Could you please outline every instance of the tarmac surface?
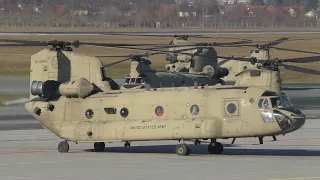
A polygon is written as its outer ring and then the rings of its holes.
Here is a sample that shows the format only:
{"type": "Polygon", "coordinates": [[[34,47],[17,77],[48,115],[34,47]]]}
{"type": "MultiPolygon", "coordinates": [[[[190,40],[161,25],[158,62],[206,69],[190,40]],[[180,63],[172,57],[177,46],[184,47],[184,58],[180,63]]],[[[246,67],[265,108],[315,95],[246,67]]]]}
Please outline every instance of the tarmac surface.
{"type": "Polygon", "coordinates": [[[234,145],[230,145],[231,139],[219,141],[225,145],[224,155],[208,155],[206,149],[208,144],[202,143],[199,147],[191,144],[192,154],[186,157],[178,156],[174,153],[175,145],[179,142],[171,141],[132,142],[131,147],[123,147],[123,143],[108,143],[105,152],[93,152],[91,143],[76,144],[70,143],[70,153],[58,153],[57,146],[61,140],[45,130],[0,131],[0,176],[2,180],[23,179],[27,180],[50,179],[78,180],[99,179],[133,179],[146,180],[152,179],[156,180],[169,179],[203,179],[254,180],[258,180],[320,179],[320,139],[319,132],[320,124],[319,119],[308,119],[303,128],[299,130],[284,136],[278,136],[278,141],[273,141],[271,137],[265,137],[263,145],[258,145],[258,139],[250,138],[237,139],[234,145]]]}

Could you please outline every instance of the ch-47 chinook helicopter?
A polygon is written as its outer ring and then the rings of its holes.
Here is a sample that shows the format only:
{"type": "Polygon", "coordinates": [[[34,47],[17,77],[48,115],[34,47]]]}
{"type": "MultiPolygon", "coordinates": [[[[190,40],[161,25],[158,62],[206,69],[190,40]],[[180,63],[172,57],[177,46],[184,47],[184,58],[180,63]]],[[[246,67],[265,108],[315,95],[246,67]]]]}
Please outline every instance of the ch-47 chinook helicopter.
{"type": "Polygon", "coordinates": [[[226,85],[162,88],[128,89],[119,90],[119,86],[115,86],[111,78],[107,78],[103,70],[103,63],[98,58],[74,52],[66,45],[75,43],[51,42],[52,48],[43,50],[31,56],[30,83],[30,101],[25,104],[26,110],[48,130],[64,140],[58,144],[58,152],[69,152],[69,142],[82,143],[93,143],[95,151],[105,151],[105,142],[124,142],[127,147],[134,141],[175,140],[179,141],[175,151],[177,155],[189,155],[191,150],[184,140],[193,139],[209,139],[208,152],[212,154],[219,154],[223,152],[223,145],[216,139],[225,138],[262,136],[296,130],[302,127],[305,122],[305,116],[298,111],[289,107],[279,106],[272,102],[280,98],[276,93],[263,88],[246,86],[230,86],[226,85]]]}

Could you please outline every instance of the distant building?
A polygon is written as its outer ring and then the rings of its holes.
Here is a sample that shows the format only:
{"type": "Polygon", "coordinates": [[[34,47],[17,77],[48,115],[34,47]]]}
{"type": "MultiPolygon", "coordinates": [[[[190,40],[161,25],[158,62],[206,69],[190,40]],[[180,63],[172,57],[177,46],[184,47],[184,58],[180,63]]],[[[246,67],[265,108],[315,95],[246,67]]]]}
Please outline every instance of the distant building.
{"type": "Polygon", "coordinates": [[[184,17],[197,16],[196,8],[195,7],[185,3],[183,3],[179,6],[178,17],[184,17]]]}

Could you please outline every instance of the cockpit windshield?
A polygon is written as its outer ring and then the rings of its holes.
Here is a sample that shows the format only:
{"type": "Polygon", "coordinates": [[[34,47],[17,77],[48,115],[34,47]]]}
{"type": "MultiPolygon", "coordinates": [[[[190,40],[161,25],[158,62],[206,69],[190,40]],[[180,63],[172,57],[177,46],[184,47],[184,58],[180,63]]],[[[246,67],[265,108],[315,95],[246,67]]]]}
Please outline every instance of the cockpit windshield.
{"type": "Polygon", "coordinates": [[[138,78],[130,77],[130,75],[128,75],[125,80],[125,83],[123,84],[144,84],[144,79],[140,76],[136,77],[138,78]]]}
{"type": "Polygon", "coordinates": [[[270,104],[267,97],[263,98],[260,99],[258,105],[260,110],[270,110],[271,107],[274,108],[280,107],[285,108],[289,108],[293,107],[290,101],[286,95],[287,94],[281,93],[282,94],[278,97],[270,97],[270,104]]]}

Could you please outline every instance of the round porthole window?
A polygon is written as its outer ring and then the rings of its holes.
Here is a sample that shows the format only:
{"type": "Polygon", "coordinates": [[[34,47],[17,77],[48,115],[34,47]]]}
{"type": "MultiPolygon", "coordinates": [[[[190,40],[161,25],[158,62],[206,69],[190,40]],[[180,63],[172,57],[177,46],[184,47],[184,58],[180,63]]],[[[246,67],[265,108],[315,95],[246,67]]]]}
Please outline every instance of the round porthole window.
{"type": "Polygon", "coordinates": [[[243,70],[247,70],[247,66],[245,66],[247,65],[243,66],[243,70]]]}
{"type": "Polygon", "coordinates": [[[199,112],[199,107],[197,105],[193,105],[190,107],[190,111],[192,115],[197,115],[199,112]]]}
{"type": "Polygon", "coordinates": [[[236,112],[237,108],[235,104],[231,103],[229,105],[228,103],[227,109],[228,113],[232,114],[236,112]]]}
{"type": "Polygon", "coordinates": [[[92,109],[88,109],[85,113],[86,118],[88,119],[92,119],[94,115],[94,113],[92,109]]]}
{"type": "Polygon", "coordinates": [[[159,117],[163,115],[164,114],[164,110],[162,106],[157,106],[155,109],[155,114],[159,117]]]}
{"type": "Polygon", "coordinates": [[[128,112],[129,113],[127,108],[122,108],[120,111],[121,118],[122,117],[124,118],[128,116],[128,112]]]}

